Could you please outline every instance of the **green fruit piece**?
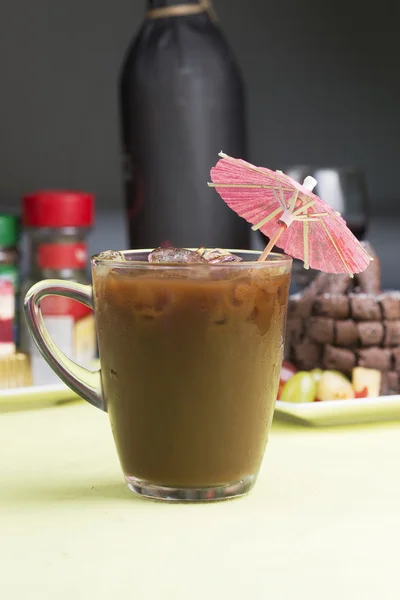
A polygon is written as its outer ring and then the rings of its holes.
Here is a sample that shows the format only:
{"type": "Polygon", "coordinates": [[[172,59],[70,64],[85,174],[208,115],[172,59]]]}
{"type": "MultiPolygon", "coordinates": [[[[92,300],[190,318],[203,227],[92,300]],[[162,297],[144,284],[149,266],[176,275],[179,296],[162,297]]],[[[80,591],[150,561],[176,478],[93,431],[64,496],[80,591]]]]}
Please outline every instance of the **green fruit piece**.
{"type": "Polygon", "coordinates": [[[310,373],[317,384],[318,384],[324,372],[322,369],[316,368],[310,371],[310,373]]]}
{"type": "Polygon", "coordinates": [[[349,380],[342,372],[335,370],[328,370],[324,372],[327,372],[333,374],[339,378],[345,381],[345,382],[349,382],[349,380]]]}
{"type": "Polygon", "coordinates": [[[350,381],[341,373],[336,371],[328,371],[330,370],[324,372],[318,383],[317,390],[317,398],[322,401],[327,400],[337,400],[354,398],[354,391],[350,381]]]}
{"type": "Polygon", "coordinates": [[[281,400],[287,402],[297,403],[314,402],[316,395],[317,385],[313,377],[309,372],[299,371],[289,379],[282,389],[281,400]]]}

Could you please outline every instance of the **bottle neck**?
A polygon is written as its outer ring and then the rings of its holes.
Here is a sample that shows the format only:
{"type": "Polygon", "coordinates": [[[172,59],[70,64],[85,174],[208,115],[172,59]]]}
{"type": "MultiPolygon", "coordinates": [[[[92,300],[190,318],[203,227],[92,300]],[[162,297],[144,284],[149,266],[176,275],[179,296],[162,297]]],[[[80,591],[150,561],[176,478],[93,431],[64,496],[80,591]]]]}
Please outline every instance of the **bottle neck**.
{"type": "Polygon", "coordinates": [[[156,8],[161,8],[178,5],[189,4],[200,5],[202,0],[147,0],[147,7],[149,11],[156,8]]]}
{"type": "Polygon", "coordinates": [[[213,8],[211,0],[147,0],[148,8],[146,15],[147,19],[160,19],[172,17],[181,17],[202,14],[207,14],[213,22],[217,20],[215,12],[213,8]]]}

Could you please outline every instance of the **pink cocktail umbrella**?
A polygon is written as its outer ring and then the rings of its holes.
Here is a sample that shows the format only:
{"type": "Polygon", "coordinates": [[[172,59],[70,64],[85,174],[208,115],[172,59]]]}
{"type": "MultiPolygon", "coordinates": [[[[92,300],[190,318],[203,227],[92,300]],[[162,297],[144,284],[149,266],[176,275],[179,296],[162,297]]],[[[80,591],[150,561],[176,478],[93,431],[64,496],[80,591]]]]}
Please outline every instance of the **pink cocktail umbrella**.
{"type": "Polygon", "coordinates": [[[236,159],[220,153],[221,159],[211,170],[212,183],[208,185],[214,187],[230,208],[253,225],[252,230],[260,230],[271,239],[259,260],[265,260],[275,244],[291,256],[304,261],[304,266],[330,273],[347,273],[351,275],[365,270],[372,259],[348,228],[343,218],[327,204],[312,192],[317,182],[313,177],[307,177],[302,185],[280,171],[275,171],[262,167],[257,167],[241,159],[236,159]]]}

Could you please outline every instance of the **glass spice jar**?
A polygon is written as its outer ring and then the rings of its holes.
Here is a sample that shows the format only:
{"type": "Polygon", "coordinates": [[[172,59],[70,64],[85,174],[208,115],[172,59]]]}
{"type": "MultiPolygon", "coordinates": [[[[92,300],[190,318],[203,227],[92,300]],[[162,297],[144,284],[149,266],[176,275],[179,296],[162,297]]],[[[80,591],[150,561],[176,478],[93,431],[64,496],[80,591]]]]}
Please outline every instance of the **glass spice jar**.
{"type": "MultiPolygon", "coordinates": [[[[23,223],[27,233],[30,256],[30,266],[28,276],[23,286],[23,296],[34,283],[44,279],[60,279],[88,283],[86,236],[93,222],[94,208],[94,199],[92,195],[84,192],[66,191],[42,191],[23,197],[23,223]]],[[[93,314],[89,308],[73,300],[64,297],[50,296],[41,301],[41,310],[48,330],[56,345],[72,360],[88,367],[96,355],[95,327],[93,314]]],[[[21,350],[30,353],[34,385],[42,385],[59,381],[37,350],[25,326],[21,334],[21,350]]]]}
{"type": "Polygon", "coordinates": [[[19,257],[17,247],[19,236],[19,223],[17,217],[11,215],[1,214],[0,217],[0,356],[11,354],[15,351],[18,333],[16,313],[19,283],[19,271],[18,267],[19,257]]]}

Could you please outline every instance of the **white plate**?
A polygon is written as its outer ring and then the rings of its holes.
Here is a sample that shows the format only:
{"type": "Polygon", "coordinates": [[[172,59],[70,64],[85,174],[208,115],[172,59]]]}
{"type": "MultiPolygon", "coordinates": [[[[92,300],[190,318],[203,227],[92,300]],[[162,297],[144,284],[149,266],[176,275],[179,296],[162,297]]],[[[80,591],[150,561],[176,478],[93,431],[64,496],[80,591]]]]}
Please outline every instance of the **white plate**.
{"type": "Polygon", "coordinates": [[[10,389],[0,389],[0,413],[43,408],[68,402],[79,400],[79,397],[63,383],[49,385],[26,387],[10,389]]]}
{"type": "MultiPolygon", "coordinates": [[[[43,408],[51,406],[63,404],[69,402],[83,400],[64,384],[59,379],[59,383],[38,386],[4,389],[0,389],[0,413],[27,410],[43,408]]],[[[90,370],[95,370],[100,368],[99,359],[94,359],[91,363],[90,370]]]]}
{"type": "MultiPolygon", "coordinates": [[[[352,424],[392,420],[400,419],[400,395],[370,398],[304,403],[293,403],[277,401],[274,416],[278,419],[291,421],[310,426],[322,426],[352,424]]],[[[0,390],[0,412],[7,412],[43,408],[68,402],[81,400],[79,396],[62,383],[58,384],[0,390]]]]}
{"type": "Polygon", "coordinates": [[[329,401],[305,403],[292,403],[280,401],[276,402],[275,417],[278,419],[289,420],[305,425],[322,426],[352,424],[383,421],[400,419],[400,395],[393,395],[391,396],[382,396],[375,398],[368,398],[344,400],[329,401]]]}

